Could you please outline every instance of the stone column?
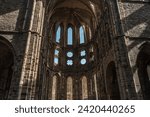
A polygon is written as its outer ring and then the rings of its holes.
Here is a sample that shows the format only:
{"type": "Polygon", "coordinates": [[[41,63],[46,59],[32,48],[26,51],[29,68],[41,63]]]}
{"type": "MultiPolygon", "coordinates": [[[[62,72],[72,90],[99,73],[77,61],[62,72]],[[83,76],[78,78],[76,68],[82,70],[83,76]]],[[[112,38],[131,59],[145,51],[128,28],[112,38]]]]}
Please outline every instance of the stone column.
{"type": "Polygon", "coordinates": [[[37,1],[35,0],[34,0],[33,7],[33,8],[30,25],[28,32],[27,44],[26,47],[25,54],[24,58],[22,71],[20,83],[19,94],[18,99],[34,99],[35,95],[36,82],[38,73],[38,68],[40,56],[40,52],[42,36],[43,23],[44,17],[44,9],[42,0],[37,1]]]}

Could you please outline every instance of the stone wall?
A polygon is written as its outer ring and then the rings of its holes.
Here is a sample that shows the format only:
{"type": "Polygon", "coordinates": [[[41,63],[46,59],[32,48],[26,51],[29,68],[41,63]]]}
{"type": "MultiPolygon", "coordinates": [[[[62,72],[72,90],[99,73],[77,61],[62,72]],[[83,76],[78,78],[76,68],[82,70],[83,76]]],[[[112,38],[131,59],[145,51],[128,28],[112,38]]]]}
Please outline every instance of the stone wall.
{"type": "Polygon", "coordinates": [[[134,84],[136,89],[136,92],[139,100],[140,99],[142,98],[141,88],[139,78],[137,71],[138,71],[137,64],[137,57],[139,53],[141,45],[150,40],[150,6],[149,1],[143,1],[135,0],[133,1],[123,2],[119,2],[118,4],[122,26],[125,36],[125,41],[128,53],[129,60],[133,75],[134,84]]]}
{"type": "Polygon", "coordinates": [[[119,3],[120,13],[121,19],[123,28],[126,36],[133,37],[146,37],[146,38],[150,37],[150,12],[149,7],[150,9],[150,5],[149,3],[137,2],[139,3],[133,2],[135,3],[131,2],[121,2],[119,3]]]}

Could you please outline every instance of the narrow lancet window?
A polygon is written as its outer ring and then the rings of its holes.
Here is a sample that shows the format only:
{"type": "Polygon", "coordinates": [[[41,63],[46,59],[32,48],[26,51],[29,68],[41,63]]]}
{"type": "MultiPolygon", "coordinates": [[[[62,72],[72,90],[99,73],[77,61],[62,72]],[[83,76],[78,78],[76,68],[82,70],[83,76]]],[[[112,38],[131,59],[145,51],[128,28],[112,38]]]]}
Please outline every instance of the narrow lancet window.
{"type": "Polygon", "coordinates": [[[67,43],[68,45],[72,45],[73,43],[73,29],[70,27],[69,26],[67,33],[68,37],[67,35],[67,43]]]}
{"type": "Polygon", "coordinates": [[[52,100],[56,100],[56,96],[57,88],[56,90],[57,86],[57,76],[54,76],[53,78],[52,91],[52,100]]]}
{"type": "Polygon", "coordinates": [[[85,38],[83,26],[81,26],[80,29],[80,44],[86,43],[85,42],[85,38]]]}
{"type": "Polygon", "coordinates": [[[68,77],[67,82],[67,100],[72,100],[73,98],[73,82],[72,84],[73,80],[72,82],[72,77],[68,77]]]}
{"type": "Polygon", "coordinates": [[[59,43],[60,43],[61,31],[61,27],[59,26],[56,33],[56,42],[59,43]]]}
{"type": "Polygon", "coordinates": [[[84,76],[82,78],[82,98],[83,100],[87,100],[88,98],[88,93],[87,82],[87,78],[88,77],[84,76]]]}

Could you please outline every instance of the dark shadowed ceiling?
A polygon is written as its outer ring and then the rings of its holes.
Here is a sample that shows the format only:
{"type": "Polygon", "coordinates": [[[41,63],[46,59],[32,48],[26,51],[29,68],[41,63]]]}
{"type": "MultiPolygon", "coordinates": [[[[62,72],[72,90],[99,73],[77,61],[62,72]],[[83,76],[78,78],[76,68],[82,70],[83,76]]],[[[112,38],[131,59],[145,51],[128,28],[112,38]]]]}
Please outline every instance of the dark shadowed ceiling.
{"type": "Polygon", "coordinates": [[[99,1],[101,0],[54,0],[56,1],[51,1],[48,3],[47,12],[47,14],[48,12],[50,17],[51,23],[62,22],[68,22],[76,25],[80,25],[80,23],[84,24],[88,24],[91,27],[95,27],[97,23],[99,17],[101,13],[99,12],[101,11],[100,9],[101,3],[99,1]]]}

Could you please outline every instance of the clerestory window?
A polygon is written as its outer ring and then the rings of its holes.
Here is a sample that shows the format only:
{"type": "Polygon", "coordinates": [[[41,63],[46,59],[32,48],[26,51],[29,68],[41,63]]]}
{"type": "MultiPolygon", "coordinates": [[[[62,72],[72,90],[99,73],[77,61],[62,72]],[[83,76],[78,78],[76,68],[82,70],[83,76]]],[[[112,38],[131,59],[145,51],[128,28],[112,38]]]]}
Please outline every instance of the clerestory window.
{"type": "Polygon", "coordinates": [[[60,43],[61,32],[61,28],[60,25],[57,29],[56,34],[56,42],[59,43],[60,43]]]}
{"type": "Polygon", "coordinates": [[[83,26],[81,26],[79,30],[80,36],[80,44],[86,43],[85,42],[85,36],[83,26]]]}
{"type": "Polygon", "coordinates": [[[69,45],[73,45],[73,31],[72,27],[69,27],[67,31],[67,44],[69,45]]]}

